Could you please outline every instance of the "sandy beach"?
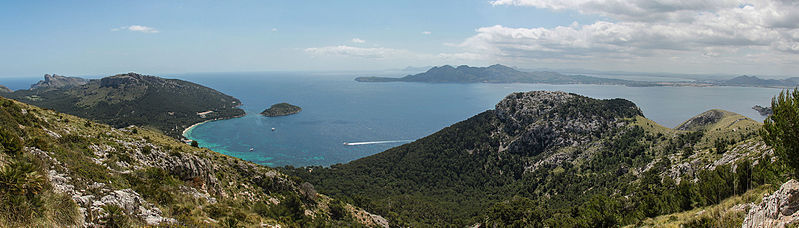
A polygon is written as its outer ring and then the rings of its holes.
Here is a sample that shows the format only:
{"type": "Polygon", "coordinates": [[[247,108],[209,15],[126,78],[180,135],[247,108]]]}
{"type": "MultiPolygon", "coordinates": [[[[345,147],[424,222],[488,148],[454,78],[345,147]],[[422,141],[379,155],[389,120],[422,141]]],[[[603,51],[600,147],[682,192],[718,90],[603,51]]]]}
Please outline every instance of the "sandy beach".
{"type": "Polygon", "coordinates": [[[181,135],[184,137],[189,138],[186,135],[187,132],[193,128],[201,124],[208,123],[206,122],[215,121],[213,120],[207,120],[202,122],[196,123],[190,126],[183,130],[181,135]]]}
{"type": "MultiPolygon", "coordinates": [[[[187,132],[193,128],[197,126],[208,122],[220,120],[230,119],[235,118],[239,118],[247,115],[245,114],[247,113],[240,115],[231,117],[229,118],[219,118],[207,120],[197,123],[194,124],[188,127],[183,130],[181,136],[182,136],[188,139],[188,138],[186,135],[187,132]]],[[[237,105],[236,107],[240,106],[241,105],[237,105]]]]}

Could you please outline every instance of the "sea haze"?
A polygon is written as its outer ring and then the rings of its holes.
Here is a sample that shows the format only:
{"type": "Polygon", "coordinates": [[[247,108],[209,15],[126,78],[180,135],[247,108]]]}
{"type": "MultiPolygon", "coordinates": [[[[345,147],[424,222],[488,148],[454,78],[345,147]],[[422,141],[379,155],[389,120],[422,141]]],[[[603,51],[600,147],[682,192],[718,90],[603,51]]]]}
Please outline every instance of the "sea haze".
{"type": "Polygon", "coordinates": [[[326,166],[365,157],[428,135],[452,124],[494,107],[496,103],[510,93],[537,90],[559,90],[597,98],[623,98],[635,102],[647,117],[667,127],[674,127],[693,116],[710,109],[722,109],[740,113],[760,122],[764,118],[750,108],[756,104],[766,106],[780,90],[768,88],[722,87],[632,87],[605,85],[486,84],[435,84],[396,82],[386,83],[369,83],[355,82],[353,78],[364,75],[322,75],[294,73],[206,73],[167,76],[175,77],[199,83],[239,98],[248,115],[241,118],[209,122],[198,126],[187,132],[186,136],[215,151],[269,166],[300,166],[319,165],[326,166]],[[304,108],[299,114],[280,117],[265,117],[258,114],[271,104],[287,102],[304,108]]]}

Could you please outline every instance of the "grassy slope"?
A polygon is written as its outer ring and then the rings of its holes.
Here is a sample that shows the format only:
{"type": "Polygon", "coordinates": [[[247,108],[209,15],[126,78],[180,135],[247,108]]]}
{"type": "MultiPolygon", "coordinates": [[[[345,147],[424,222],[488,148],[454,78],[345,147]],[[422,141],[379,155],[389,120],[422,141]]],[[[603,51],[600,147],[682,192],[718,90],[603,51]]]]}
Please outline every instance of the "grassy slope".
{"type": "MultiPolygon", "coordinates": [[[[22,201],[31,203],[27,209],[5,201],[0,209],[0,226],[65,226],[106,222],[109,215],[102,210],[88,205],[76,204],[71,199],[75,193],[82,196],[94,195],[95,201],[112,192],[129,189],[141,195],[146,202],[145,207],[159,208],[164,217],[177,219],[180,224],[212,224],[234,220],[241,225],[256,226],[263,224],[281,224],[285,226],[298,226],[304,224],[357,226],[356,217],[363,217],[364,211],[348,206],[344,207],[336,201],[303,187],[292,178],[269,168],[224,155],[205,149],[190,147],[158,132],[144,128],[116,129],[110,126],[96,123],[77,117],[0,98],[0,115],[2,131],[18,136],[26,148],[16,153],[9,152],[7,145],[0,154],[0,167],[7,168],[19,163],[34,164],[33,173],[48,178],[35,182],[28,181],[23,183],[40,183],[45,187],[40,190],[41,199],[31,198],[22,201]],[[299,207],[306,215],[291,217],[286,205],[278,203],[292,197],[303,199],[299,207]],[[331,205],[350,211],[343,216],[331,217],[331,205]],[[21,211],[37,212],[26,218],[14,217],[21,211]],[[79,206],[88,210],[84,221],[77,210],[79,206]],[[54,176],[66,177],[67,181],[55,181],[54,176]]],[[[144,221],[134,213],[126,211],[122,217],[131,225],[143,225],[144,221]]],[[[0,194],[0,200],[10,200],[19,193],[0,194]]],[[[0,178],[8,179],[6,173],[0,171],[0,178]]],[[[366,224],[374,224],[371,219],[366,219],[366,224]]]]}

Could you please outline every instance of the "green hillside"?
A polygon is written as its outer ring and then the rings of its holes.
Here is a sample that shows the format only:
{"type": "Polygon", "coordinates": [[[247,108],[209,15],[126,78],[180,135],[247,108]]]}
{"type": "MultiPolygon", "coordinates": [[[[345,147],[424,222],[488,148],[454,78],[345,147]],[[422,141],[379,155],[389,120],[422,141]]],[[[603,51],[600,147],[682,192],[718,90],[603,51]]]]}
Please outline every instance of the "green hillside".
{"type": "Polygon", "coordinates": [[[0,227],[61,227],[90,226],[121,227],[151,225],[162,225],[190,227],[207,226],[234,227],[238,226],[255,227],[280,225],[284,227],[333,226],[381,226],[381,218],[316,192],[311,184],[300,182],[271,168],[258,165],[201,148],[196,148],[177,141],[156,131],[138,127],[116,128],[52,110],[39,108],[0,97],[0,202],[0,227]]]}
{"type": "Polygon", "coordinates": [[[742,194],[758,186],[779,183],[785,179],[783,167],[770,163],[771,156],[761,141],[753,133],[760,126],[749,119],[734,121],[737,115],[726,115],[718,121],[696,124],[696,129],[680,130],[665,128],[645,118],[634,104],[622,99],[601,100],[560,92],[535,91],[511,94],[497,104],[496,109],[487,111],[414,142],[345,164],[337,164],[328,168],[314,167],[310,174],[305,168],[288,171],[314,184],[320,192],[342,199],[387,217],[394,226],[468,226],[478,224],[490,227],[521,226],[546,227],[602,227],[638,224],[652,217],[718,204],[728,197],[742,194]],[[713,141],[720,138],[728,139],[721,151],[713,141]]]}
{"type": "Polygon", "coordinates": [[[212,119],[227,118],[244,115],[244,111],[236,107],[242,104],[238,99],[204,86],[189,82],[175,79],[167,79],[133,73],[127,73],[90,81],[84,85],[46,89],[19,90],[2,96],[41,107],[86,118],[95,121],[108,124],[118,128],[134,125],[151,127],[173,137],[179,137],[184,129],[192,124],[212,119]]]}

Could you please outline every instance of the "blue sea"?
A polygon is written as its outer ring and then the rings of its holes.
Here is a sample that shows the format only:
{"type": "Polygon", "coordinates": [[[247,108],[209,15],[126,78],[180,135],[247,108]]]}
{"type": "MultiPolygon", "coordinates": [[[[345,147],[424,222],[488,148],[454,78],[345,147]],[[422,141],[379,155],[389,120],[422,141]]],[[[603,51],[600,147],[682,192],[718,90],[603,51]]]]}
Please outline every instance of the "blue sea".
{"type": "Polygon", "coordinates": [[[457,122],[494,107],[497,102],[512,92],[539,90],[555,90],[571,92],[595,98],[623,98],[635,102],[642,110],[645,116],[667,127],[674,127],[691,117],[710,109],[723,109],[742,114],[758,121],[764,118],[750,108],[754,105],[768,106],[773,96],[779,93],[780,89],[737,87],[633,87],[606,85],[489,84],[458,84],[394,83],[360,83],[353,80],[359,74],[269,73],[203,73],[199,74],[165,75],[199,83],[238,98],[242,101],[246,116],[239,118],[209,122],[197,126],[186,133],[188,138],[198,141],[200,146],[209,148],[218,152],[269,166],[290,166],[329,165],[347,162],[374,154],[428,135],[457,122]],[[304,108],[299,114],[280,117],[265,117],[258,114],[271,104],[287,102],[304,108]]]}

